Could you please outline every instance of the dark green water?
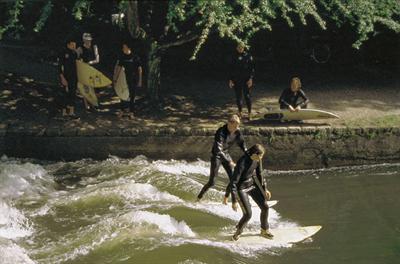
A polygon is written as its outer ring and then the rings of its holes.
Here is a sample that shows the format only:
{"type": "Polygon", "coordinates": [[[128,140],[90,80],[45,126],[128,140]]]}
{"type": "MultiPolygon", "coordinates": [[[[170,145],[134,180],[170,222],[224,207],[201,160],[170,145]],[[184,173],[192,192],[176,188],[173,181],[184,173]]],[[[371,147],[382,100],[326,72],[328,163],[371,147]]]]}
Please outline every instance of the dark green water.
{"type": "MultiPolygon", "coordinates": [[[[215,190],[208,192],[202,204],[194,203],[194,198],[207,179],[209,162],[161,161],[150,161],[142,156],[130,160],[113,158],[100,162],[86,160],[70,163],[59,162],[51,163],[3,158],[0,162],[0,263],[214,263],[372,263],[398,263],[400,258],[400,164],[339,168],[324,170],[288,172],[268,172],[268,180],[273,200],[280,201],[270,211],[270,223],[273,229],[298,226],[319,225],[324,227],[312,238],[296,245],[267,243],[256,245],[228,242],[221,239],[220,233],[232,233],[241,214],[233,212],[230,207],[220,204],[226,182],[226,175],[222,172],[215,190]],[[75,178],[59,185],[54,179],[75,178]]],[[[254,208],[252,220],[247,229],[255,231],[259,230],[258,210],[254,208]]]]}

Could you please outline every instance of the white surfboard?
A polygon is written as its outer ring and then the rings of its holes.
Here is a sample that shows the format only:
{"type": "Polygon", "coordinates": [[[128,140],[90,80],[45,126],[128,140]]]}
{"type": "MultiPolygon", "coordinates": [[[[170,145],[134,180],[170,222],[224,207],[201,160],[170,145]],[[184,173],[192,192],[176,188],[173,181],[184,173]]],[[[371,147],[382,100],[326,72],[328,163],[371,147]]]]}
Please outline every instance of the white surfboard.
{"type": "Polygon", "coordinates": [[[117,95],[121,100],[128,101],[129,99],[129,89],[126,80],[125,70],[124,67],[121,67],[121,69],[118,76],[117,75],[116,81],[114,84],[114,89],[117,95]]]}
{"type": "Polygon", "coordinates": [[[232,241],[232,234],[221,234],[224,241],[225,240],[231,241],[234,243],[238,243],[250,245],[253,244],[265,244],[278,245],[283,244],[298,243],[306,239],[311,237],[317,233],[323,226],[314,226],[296,227],[286,228],[270,229],[270,232],[274,235],[273,239],[268,239],[260,236],[258,232],[245,232],[241,235],[237,241],[232,241]]]}
{"type": "Polygon", "coordinates": [[[270,111],[263,116],[267,120],[273,120],[292,121],[305,120],[322,119],[326,119],[339,118],[339,116],[335,114],[326,111],[315,109],[302,109],[297,112],[292,112],[288,110],[274,110],[270,111]]]}

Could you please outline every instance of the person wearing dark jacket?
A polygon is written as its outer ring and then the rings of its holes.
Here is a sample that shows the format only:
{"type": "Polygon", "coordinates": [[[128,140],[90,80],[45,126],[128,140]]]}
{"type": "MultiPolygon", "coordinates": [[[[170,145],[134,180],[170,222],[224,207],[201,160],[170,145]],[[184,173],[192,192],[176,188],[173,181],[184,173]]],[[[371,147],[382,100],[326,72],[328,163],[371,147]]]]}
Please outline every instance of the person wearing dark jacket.
{"type": "MultiPolygon", "coordinates": [[[[142,64],[140,59],[133,50],[131,45],[128,40],[122,43],[122,53],[117,62],[114,71],[114,83],[116,82],[121,71],[123,66],[125,73],[126,82],[128,86],[130,99],[129,109],[130,111],[129,116],[132,120],[134,118],[135,110],[135,100],[136,94],[138,89],[142,87],[142,64]]],[[[119,118],[123,115],[122,111],[118,113],[119,118]]],[[[123,108],[123,101],[121,101],[121,108],[123,108]]]]}
{"type": "MultiPolygon", "coordinates": [[[[203,187],[197,197],[197,200],[200,201],[205,193],[209,190],[208,189],[215,185],[215,178],[217,177],[219,168],[222,165],[228,175],[230,182],[232,175],[233,169],[235,165],[228,151],[233,145],[237,144],[244,153],[246,148],[243,136],[239,128],[240,123],[240,119],[237,115],[233,115],[228,119],[228,123],[218,129],[215,133],[214,142],[211,153],[211,161],[210,176],[209,180],[203,187]]],[[[225,194],[223,202],[226,205],[231,191],[231,184],[228,184],[225,194]]]]}
{"type": "Polygon", "coordinates": [[[66,43],[66,47],[60,55],[58,59],[59,73],[61,84],[65,90],[64,106],[62,110],[62,115],[65,116],[69,115],[70,116],[75,116],[74,110],[75,106],[75,100],[77,85],[77,76],[76,61],[77,57],[76,46],[76,42],[70,38],[66,43]]]}
{"type": "Polygon", "coordinates": [[[238,109],[238,114],[241,119],[242,117],[243,96],[244,96],[246,103],[248,111],[248,120],[252,119],[251,118],[251,114],[252,106],[251,97],[250,93],[253,86],[253,82],[255,71],[254,63],[252,57],[249,53],[245,51],[245,46],[242,44],[238,44],[236,50],[237,51],[232,60],[230,67],[229,87],[234,88],[236,97],[236,101],[238,109]]]}
{"type": "Polygon", "coordinates": [[[261,210],[260,218],[261,224],[261,236],[269,239],[273,239],[273,234],[269,231],[268,216],[269,208],[267,202],[271,197],[271,193],[268,191],[266,181],[261,175],[262,169],[262,161],[265,151],[262,145],[256,144],[249,149],[238,161],[235,168],[231,179],[232,205],[233,210],[237,211],[238,206],[236,205],[239,203],[242,209],[243,215],[236,227],[238,228],[232,238],[234,240],[238,240],[240,235],[241,235],[245,226],[251,218],[252,214],[251,205],[248,197],[251,196],[261,210]]]}
{"type": "Polygon", "coordinates": [[[296,112],[302,109],[303,108],[307,108],[307,104],[309,103],[309,100],[302,89],[301,88],[301,82],[299,78],[298,77],[294,77],[291,81],[291,87],[284,90],[281,95],[279,99],[280,109],[288,109],[292,112],[296,112]]]}

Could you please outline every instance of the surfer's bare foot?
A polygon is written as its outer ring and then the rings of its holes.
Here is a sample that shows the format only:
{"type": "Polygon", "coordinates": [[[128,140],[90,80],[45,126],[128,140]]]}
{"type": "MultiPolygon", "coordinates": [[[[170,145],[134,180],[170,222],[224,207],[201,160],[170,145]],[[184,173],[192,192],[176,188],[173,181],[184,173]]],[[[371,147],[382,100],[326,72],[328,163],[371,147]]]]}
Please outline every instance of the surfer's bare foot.
{"type": "Polygon", "coordinates": [[[272,239],[274,237],[273,235],[269,230],[261,229],[260,236],[261,236],[268,239],[272,239]]]}
{"type": "Polygon", "coordinates": [[[223,200],[223,202],[221,202],[225,205],[228,205],[228,197],[224,197],[223,200]]]}
{"type": "Polygon", "coordinates": [[[242,232],[239,230],[238,229],[232,237],[232,240],[237,241],[239,238],[242,232]]]}

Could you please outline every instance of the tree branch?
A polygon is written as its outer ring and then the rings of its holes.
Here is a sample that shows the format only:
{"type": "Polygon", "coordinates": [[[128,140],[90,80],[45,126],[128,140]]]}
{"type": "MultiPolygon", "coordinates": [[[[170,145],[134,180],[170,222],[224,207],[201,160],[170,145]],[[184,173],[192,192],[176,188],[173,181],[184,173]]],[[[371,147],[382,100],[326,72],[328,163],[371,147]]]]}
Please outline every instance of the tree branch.
{"type": "Polygon", "coordinates": [[[163,50],[176,46],[179,46],[184,44],[195,40],[199,38],[199,35],[195,34],[187,34],[187,35],[183,37],[172,42],[167,43],[160,45],[160,49],[163,50]]]}

